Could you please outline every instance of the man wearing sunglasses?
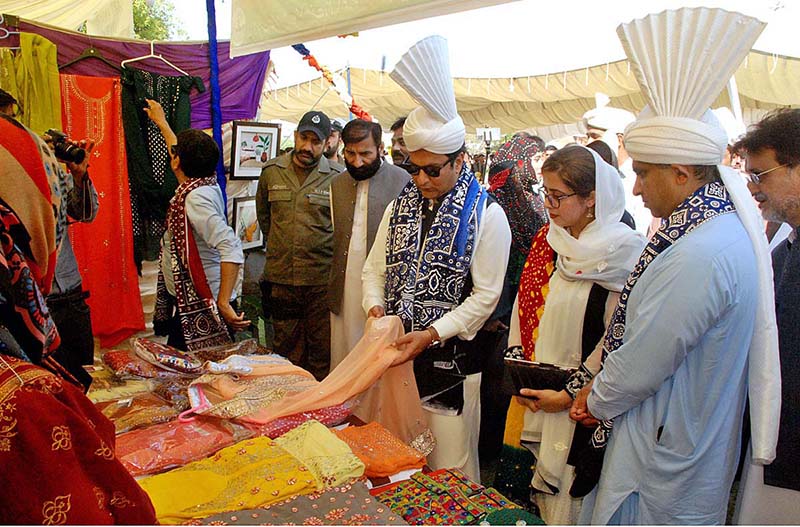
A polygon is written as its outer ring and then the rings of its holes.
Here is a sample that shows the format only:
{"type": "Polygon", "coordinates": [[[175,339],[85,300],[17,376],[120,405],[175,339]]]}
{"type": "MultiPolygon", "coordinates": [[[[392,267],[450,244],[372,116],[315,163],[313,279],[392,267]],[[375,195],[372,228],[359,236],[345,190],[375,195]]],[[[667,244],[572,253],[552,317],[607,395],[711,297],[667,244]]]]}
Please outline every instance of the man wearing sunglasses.
{"type": "Polygon", "coordinates": [[[758,203],[764,220],[789,224],[792,229],[788,239],[780,243],[772,252],[775,292],[775,303],[780,359],[782,400],[776,459],[770,465],[762,466],[751,463],[745,464],[734,524],[786,524],[800,522],[800,477],[796,468],[800,462],[800,453],[797,448],[800,443],[800,384],[797,380],[797,372],[800,367],[800,318],[798,312],[800,293],[800,250],[796,247],[798,230],[800,226],[800,109],[787,109],[774,112],[757,124],[740,140],[734,145],[734,151],[745,154],[749,190],[758,203]]]}
{"type": "Polygon", "coordinates": [[[512,236],[503,209],[490,198],[464,163],[465,126],[457,113],[448,64],[446,41],[440,37],[430,37],[418,43],[400,61],[391,76],[422,104],[410,113],[404,125],[404,139],[409,152],[408,160],[401,165],[411,174],[412,181],[386,209],[363,271],[363,306],[370,316],[397,315],[403,321],[406,334],[394,343],[402,353],[397,363],[413,360],[417,385],[437,446],[427,458],[433,468],[460,468],[475,481],[479,481],[478,458],[478,441],[480,422],[480,355],[491,351],[471,346],[476,335],[492,313],[501,294],[512,236]],[[444,76],[441,81],[428,87],[411,71],[419,66],[412,56],[415,48],[425,48],[435,71],[444,76]],[[424,95],[438,91],[438,96],[428,100],[424,95]]]}

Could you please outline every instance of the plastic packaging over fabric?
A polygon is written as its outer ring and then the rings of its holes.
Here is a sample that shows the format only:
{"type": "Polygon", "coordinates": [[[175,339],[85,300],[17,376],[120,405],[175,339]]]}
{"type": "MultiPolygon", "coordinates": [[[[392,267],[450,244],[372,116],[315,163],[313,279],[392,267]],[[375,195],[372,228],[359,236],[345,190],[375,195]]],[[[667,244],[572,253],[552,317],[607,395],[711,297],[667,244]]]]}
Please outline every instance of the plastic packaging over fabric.
{"type": "Polygon", "coordinates": [[[363,426],[350,426],[342,430],[334,430],[334,433],[348,445],[356,456],[365,464],[365,476],[372,478],[387,477],[408,469],[421,468],[426,464],[425,456],[404,443],[379,424],[373,422],[363,426]]]}
{"type": "Polygon", "coordinates": [[[178,373],[165,370],[150,363],[139,357],[132,350],[112,350],[103,354],[102,359],[105,364],[112,370],[117,378],[121,379],[144,378],[176,378],[180,376],[178,373]]]}
{"type": "Polygon", "coordinates": [[[97,408],[114,423],[116,434],[120,434],[132,430],[170,421],[176,418],[178,414],[178,410],[165,400],[151,393],[146,393],[131,397],[97,404],[97,408]]]}
{"type": "Polygon", "coordinates": [[[232,343],[203,349],[195,351],[194,355],[202,361],[206,361],[219,362],[233,355],[249,355],[258,354],[263,355],[269,353],[269,350],[259,345],[257,339],[248,339],[241,341],[232,343]]]}
{"type": "Polygon", "coordinates": [[[151,364],[168,371],[183,373],[192,373],[199,374],[202,366],[202,362],[192,354],[177,349],[145,338],[132,338],[131,341],[132,348],[138,356],[151,364]]]}
{"type": "Polygon", "coordinates": [[[116,439],[116,455],[133,476],[154,474],[204,458],[225,447],[252,436],[253,432],[239,425],[221,420],[200,418],[188,423],[173,421],[121,434],[116,439]]]}

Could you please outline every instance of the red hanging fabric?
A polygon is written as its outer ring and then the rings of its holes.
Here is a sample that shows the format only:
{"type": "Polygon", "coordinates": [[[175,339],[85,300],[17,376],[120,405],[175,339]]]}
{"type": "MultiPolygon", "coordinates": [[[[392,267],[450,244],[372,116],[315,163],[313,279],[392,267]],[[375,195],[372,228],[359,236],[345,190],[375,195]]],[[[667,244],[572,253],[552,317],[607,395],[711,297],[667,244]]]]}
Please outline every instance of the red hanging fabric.
{"type": "Polygon", "coordinates": [[[91,77],[61,74],[62,103],[62,120],[66,134],[75,140],[90,139],[96,142],[91,155],[89,173],[98,194],[99,208],[96,218],[90,223],[75,223],[70,227],[69,234],[82,278],[84,290],[88,290],[90,295],[87,301],[91,309],[93,330],[103,347],[111,347],[144,328],[144,317],[133,253],[132,221],[124,138],[121,113],[121,87],[119,79],[91,77]]]}

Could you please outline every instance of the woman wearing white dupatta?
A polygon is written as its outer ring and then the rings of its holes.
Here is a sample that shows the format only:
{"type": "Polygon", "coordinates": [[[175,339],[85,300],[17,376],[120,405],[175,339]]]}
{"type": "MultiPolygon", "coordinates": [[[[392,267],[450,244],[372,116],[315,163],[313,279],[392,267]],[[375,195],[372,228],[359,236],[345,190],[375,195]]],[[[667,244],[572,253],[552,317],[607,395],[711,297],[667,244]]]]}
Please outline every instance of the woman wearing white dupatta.
{"type": "MultiPolygon", "coordinates": [[[[576,145],[553,153],[542,167],[546,205],[551,221],[547,240],[557,255],[555,270],[549,281],[549,288],[535,341],[535,360],[582,369],[588,377],[597,373],[600,363],[603,335],[599,335],[590,354],[586,355],[583,341],[584,319],[587,314],[608,323],[624,284],[646,244],[644,236],[620,222],[625,209],[624,189],[617,171],[590,149],[576,145]],[[602,288],[600,298],[606,297],[604,304],[587,307],[593,289],[602,288]]],[[[527,407],[523,439],[540,440],[532,446],[537,459],[532,485],[537,492],[534,499],[546,524],[574,524],[578,521],[582,499],[569,496],[576,469],[566,463],[576,426],[567,413],[573,399],[565,388],[561,391],[543,390],[524,390],[518,400],[527,407]]],[[[509,345],[520,344],[519,308],[514,307],[509,345]]]]}

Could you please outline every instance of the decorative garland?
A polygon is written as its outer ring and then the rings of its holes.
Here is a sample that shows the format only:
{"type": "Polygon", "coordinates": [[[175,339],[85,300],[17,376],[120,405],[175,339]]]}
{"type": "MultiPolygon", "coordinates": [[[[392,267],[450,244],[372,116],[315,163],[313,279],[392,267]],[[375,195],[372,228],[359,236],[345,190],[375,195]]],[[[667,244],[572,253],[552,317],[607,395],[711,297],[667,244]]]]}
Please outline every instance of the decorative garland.
{"type": "Polygon", "coordinates": [[[353,96],[340,87],[346,86],[346,81],[340,76],[331,72],[327,67],[320,65],[317,60],[303,44],[295,44],[292,47],[303,56],[303,60],[307,61],[310,66],[321,72],[323,76],[334,89],[346,106],[348,106],[350,112],[358,118],[368,121],[372,121],[371,115],[354,102],[353,96]]]}

